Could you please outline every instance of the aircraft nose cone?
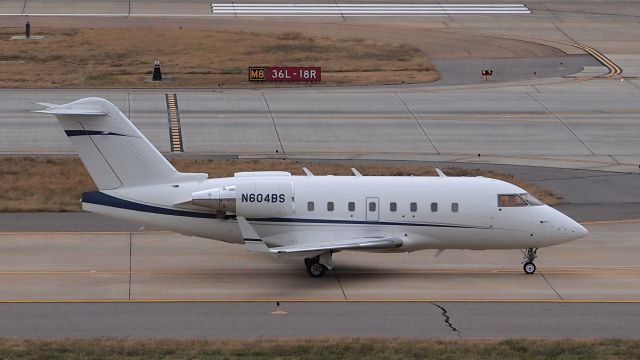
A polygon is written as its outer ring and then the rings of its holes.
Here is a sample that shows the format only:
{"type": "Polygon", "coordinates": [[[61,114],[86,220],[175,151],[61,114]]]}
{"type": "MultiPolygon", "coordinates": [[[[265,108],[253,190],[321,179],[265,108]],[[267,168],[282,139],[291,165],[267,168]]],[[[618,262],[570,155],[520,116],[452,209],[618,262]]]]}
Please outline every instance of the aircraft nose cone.
{"type": "Polygon", "coordinates": [[[579,224],[575,222],[574,221],[574,225],[571,228],[570,232],[573,238],[575,239],[579,239],[585,237],[589,232],[586,228],[579,224]]]}
{"type": "Polygon", "coordinates": [[[578,224],[578,232],[580,236],[580,237],[584,237],[584,236],[588,235],[589,231],[584,227],[582,225],[578,224]]]}

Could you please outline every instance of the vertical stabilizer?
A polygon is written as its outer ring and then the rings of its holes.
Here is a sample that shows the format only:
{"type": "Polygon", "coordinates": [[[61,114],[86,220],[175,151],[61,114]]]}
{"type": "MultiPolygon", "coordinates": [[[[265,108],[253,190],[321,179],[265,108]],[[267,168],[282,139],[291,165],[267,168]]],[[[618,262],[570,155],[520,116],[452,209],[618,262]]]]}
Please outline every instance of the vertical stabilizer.
{"type": "Polygon", "coordinates": [[[84,98],[65,105],[41,104],[49,108],[37,112],[55,115],[97,186],[101,190],[115,189],[121,187],[127,187],[167,183],[175,181],[198,180],[207,179],[207,174],[180,174],[128,119],[117,107],[107,100],[99,98],[84,98]]]}

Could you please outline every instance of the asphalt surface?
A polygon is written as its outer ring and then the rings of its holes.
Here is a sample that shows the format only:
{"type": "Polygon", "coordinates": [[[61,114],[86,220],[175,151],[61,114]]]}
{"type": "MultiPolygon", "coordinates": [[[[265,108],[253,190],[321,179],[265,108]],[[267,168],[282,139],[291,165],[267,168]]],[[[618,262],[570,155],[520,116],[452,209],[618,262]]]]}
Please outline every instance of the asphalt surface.
{"type": "MultiPolygon", "coordinates": [[[[621,172],[618,177],[566,174],[567,179],[557,180],[558,173],[538,179],[552,187],[571,183],[578,191],[564,194],[570,200],[588,182],[592,188],[587,200],[576,198],[576,213],[590,219],[586,204],[627,196],[621,216],[634,214],[635,191],[625,191],[637,169],[639,137],[637,122],[639,82],[632,77],[640,75],[640,27],[636,26],[640,8],[626,1],[553,0],[527,3],[534,16],[499,18],[483,16],[406,19],[336,19],[366,34],[380,36],[400,27],[417,29],[412,36],[428,39],[430,30],[544,38],[585,44],[599,49],[624,67],[624,82],[605,80],[583,82],[556,79],[553,84],[533,78],[511,86],[433,90],[417,87],[294,90],[286,91],[204,93],[197,96],[185,95],[185,131],[188,151],[194,154],[272,157],[275,149],[285,150],[286,156],[468,162],[485,162],[621,172]],[[371,23],[386,30],[371,32],[371,23]],[[273,111],[267,111],[261,102],[268,102],[273,111]]],[[[543,297],[559,303],[480,302],[284,303],[285,315],[272,315],[274,303],[193,303],[3,304],[0,308],[0,335],[33,337],[148,336],[251,337],[255,336],[362,335],[477,338],[527,336],[556,337],[638,337],[638,304],[569,303],[566,298],[624,299],[637,298],[637,226],[626,224],[605,229],[595,237],[547,250],[539,263],[548,269],[533,278],[518,277],[513,255],[448,253],[429,263],[419,256],[416,262],[384,256],[389,263],[372,263],[375,259],[365,254],[341,259],[344,283],[330,278],[331,296],[370,297],[367,287],[396,294],[462,298],[461,290],[474,295],[543,297]],[[436,267],[414,273],[433,261],[436,267]]],[[[51,298],[49,291],[57,291],[71,298],[94,292],[104,298],[128,299],[134,282],[134,296],[228,296],[236,291],[251,297],[274,294],[314,296],[326,289],[286,270],[293,264],[260,260],[251,256],[231,265],[243,267],[232,271],[214,256],[238,259],[227,252],[217,253],[205,244],[185,246],[185,241],[147,239],[141,268],[130,268],[134,241],[125,233],[114,239],[76,238],[62,234],[39,234],[37,239],[5,238],[2,283],[3,295],[51,298]],[[159,273],[137,274],[140,269],[159,273]],[[100,251],[115,246],[114,253],[100,251]]],[[[0,151],[7,153],[68,153],[72,150],[53,122],[24,113],[33,109],[32,100],[55,102],[94,93],[116,100],[158,147],[167,150],[163,92],[149,92],[146,100],[137,91],[77,91],[10,91],[2,93],[0,151]]],[[[204,19],[167,20],[117,17],[100,21],[87,16],[37,21],[85,26],[104,24],[153,26],[164,25],[210,26],[208,2],[191,0],[177,3],[144,0],[93,2],[37,0],[1,2],[0,11],[23,14],[34,11],[124,13],[196,14],[204,19]]],[[[461,40],[439,43],[444,59],[495,52],[514,57],[506,43],[467,46],[461,40]]],[[[283,30],[282,24],[233,20],[219,23],[229,28],[283,30]]],[[[0,18],[3,26],[23,27],[23,17],[0,18]]],[[[288,21],[294,29],[323,21],[288,21]]],[[[348,33],[343,26],[328,24],[341,33],[348,33]]],[[[574,53],[575,49],[561,46],[564,52],[574,53]]]]}
{"type": "MultiPolygon", "coordinates": [[[[440,80],[423,86],[429,87],[475,84],[494,84],[506,82],[568,76],[581,72],[586,67],[602,67],[595,59],[588,55],[567,55],[559,57],[545,57],[505,59],[458,59],[436,60],[432,61],[440,75],[440,80]],[[493,70],[492,75],[488,81],[480,76],[483,70],[493,70]]],[[[603,74],[607,71],[600,70],[603,74]]]]}
{"type": "Polygon", "coordinates": [[[256,337],[345,336],[372,336],[422,338],[459,338],[472,339],[526,337],[555,338],[638,338],[640,334],[640,313],[638,304],[552,304],[530,303],[444,303],[440,302],[402,303],[297,303],[281,303],[285,315],[274,315],[275,303],[174,303],[152,304],[130,303],[82,304],[5,304],[0,307],[0,336],[13,336],[34,338],[141,337],[247,338],[256,337]]]}

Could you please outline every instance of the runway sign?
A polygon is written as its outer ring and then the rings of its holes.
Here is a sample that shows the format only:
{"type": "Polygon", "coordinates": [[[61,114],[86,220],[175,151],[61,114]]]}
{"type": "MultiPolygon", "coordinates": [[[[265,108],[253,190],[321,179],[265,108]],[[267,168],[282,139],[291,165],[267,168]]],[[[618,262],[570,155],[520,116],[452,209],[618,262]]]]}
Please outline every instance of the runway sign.
{"type": "Polygon", "coordinates": [[[249,67],[249,81],[265,81],[266,79],[266,67],[249,67]]]}
{"type": "Polygon", "coordinates": [[[249,67],[249,81],[289,82],[321,82],[321,67],[249,67]]]}
{"type": "Polygon", "coordinates": [[[530,10],[523,4],[391,4],[375,3],[371,4],[333,3],[274,3],[267,4],[253,3],[234,3],[212,3],[211,7],[213,16],[341,16],[444,16],[467,15],[506,15],[531,14],[530,10]]]}

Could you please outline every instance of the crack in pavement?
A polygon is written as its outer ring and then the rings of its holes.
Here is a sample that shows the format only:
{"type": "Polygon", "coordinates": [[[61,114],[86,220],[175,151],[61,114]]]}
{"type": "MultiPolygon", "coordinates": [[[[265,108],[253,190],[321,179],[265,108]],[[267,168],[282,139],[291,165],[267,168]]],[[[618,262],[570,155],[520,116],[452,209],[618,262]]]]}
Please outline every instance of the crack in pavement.
{"type": "Polygon", "coordinates": [[[344,300],[348,300],[346,294],[342,285],[336,268],[334,266],[333,271],[335,276],[341,291],[344,298],[344,300]]]}
{"type": "Polygon", "coordinates": [[[540,273],[540,274],[545,281],[548,285],[554,292],[558,297],[559,299],[564,301],[564,299],[550,282],[545,275],[541,272],[540,273]]]}
{"type": "Polygon", "coordinates": [[[438,308],[442,311],[442,315],[444,318],[445,325],[451,330],[449,331],[455,332],[458,337],[462,338],[462,336],[461,331],[454,327],[450,320],[451,320],[447,310],[444,307],[432,302],[429,303],[438,308]]]}

